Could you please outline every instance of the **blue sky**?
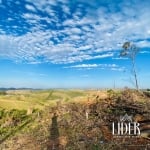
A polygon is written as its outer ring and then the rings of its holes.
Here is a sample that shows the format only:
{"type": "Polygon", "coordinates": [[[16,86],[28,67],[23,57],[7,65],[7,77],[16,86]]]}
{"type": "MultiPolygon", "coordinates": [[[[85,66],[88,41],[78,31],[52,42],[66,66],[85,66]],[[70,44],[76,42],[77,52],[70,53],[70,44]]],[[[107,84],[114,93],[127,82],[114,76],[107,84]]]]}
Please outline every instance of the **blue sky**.
{"type": "Polygon", "coordinates": [[[136,59],[139,84],[141,88],[150,88],[150,78],[149,64],[150,56],[150,10],[150,0],[101,0],[40,0],[0,0],[0,65],[1,69],[0,74],[0,87],[20,87],[43,88],[113,88],[114,86],[121,88],[126,86],[133,87],[133,81],[130,69],[130,61],[131,60],[119,57],[119,53],[124,42],[131,41],[141,49],[136,59]]]}

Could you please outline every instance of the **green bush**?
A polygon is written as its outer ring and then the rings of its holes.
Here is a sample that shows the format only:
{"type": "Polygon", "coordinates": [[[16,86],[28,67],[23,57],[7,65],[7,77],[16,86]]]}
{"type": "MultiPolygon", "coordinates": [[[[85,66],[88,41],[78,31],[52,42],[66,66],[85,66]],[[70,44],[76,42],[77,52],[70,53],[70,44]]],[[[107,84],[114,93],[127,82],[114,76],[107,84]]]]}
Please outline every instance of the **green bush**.
{"type": "Polygon", "coordinates": [[[115,92],[111,89],[107,90],[107,93],[110,98],[112,98],[114,96],[115,92]]]}
{"type": "Polygon", "coordinates": [[[6,91],[0,91],[0,95],[6,95],[7,94],[6,91]]]}
{"type": "Polygon", "coordinates": [[[0,108],[0,118],[1,120],[4,116],[5,118],[5,109],[0,108]]]}

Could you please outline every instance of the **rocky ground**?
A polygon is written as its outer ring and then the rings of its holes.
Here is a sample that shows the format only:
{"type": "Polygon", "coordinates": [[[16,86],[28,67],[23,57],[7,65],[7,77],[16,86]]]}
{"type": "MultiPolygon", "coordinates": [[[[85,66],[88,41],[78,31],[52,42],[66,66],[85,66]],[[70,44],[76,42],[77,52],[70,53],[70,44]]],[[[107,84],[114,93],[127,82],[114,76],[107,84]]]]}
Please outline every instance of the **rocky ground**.
{"type": "Polygon", "coordinates": [[[127,89],[123,91],[118,91],[108,90],[107,95],[103,96],[99,93],[94,94],[88,97],[86,101],[82,103],[78,102],[62,104],[60,100],[55,107],[46,107],[44,111],[40,112],[36,117],[33,117],[34,122],[35,122],[31,129],[30,123],[28,132],[23,131],[12,136],[1,142],[0,150],[5,150],[68,150],[108,150],[112,149],[117,150],[123,149],[132,150],[146,150],[150,149],[150,97],[149,93],[138,92],[133,90],[127,89]],[[141,136],[129,137],[117,137],[112,135],[112,122],[116,122],[119,120],[120,116],[124,116],[126,113],[131,116],[134,121],[140,123],[141,136]]]}

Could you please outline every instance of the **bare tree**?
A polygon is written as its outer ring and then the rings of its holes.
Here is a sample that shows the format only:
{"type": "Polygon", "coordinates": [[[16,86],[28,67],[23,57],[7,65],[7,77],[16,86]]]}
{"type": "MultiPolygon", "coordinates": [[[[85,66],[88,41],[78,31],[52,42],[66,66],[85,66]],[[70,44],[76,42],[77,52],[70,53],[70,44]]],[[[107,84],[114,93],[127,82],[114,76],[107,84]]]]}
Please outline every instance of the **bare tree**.
{"type": "Polygon", "coordinates": [[[136,89],[139,90],[138,82],[136,68],[135,63],[136,55],[138,54],[139,50],[139,48],[137,46],[130,42],[125,42],[122,47],[123,48],[120,53],[121,58],[122,57],[126,57],[130,59],[131,61],[132,69],[133,77],[134,75],[136,89]]]}

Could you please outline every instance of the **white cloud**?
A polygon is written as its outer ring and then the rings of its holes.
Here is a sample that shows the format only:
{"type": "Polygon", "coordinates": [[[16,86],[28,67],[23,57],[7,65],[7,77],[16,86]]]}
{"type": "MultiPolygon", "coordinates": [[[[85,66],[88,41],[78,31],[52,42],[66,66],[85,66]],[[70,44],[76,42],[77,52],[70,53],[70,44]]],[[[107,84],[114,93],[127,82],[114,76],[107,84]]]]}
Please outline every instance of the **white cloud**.
{"type": "Polygon", "coordinates": [[[44,77],[49,76],[47,74],[35,72],[29,72],[17,70],[13,70],[12,73],[15,74],[13,73],[18,74],[23,74],[28,77],[28,76],[32,76],[37,77],[35,76],[44,77]]]}
{"type": "MultiPolygon", "coordinates": [[[[40,1],[32,0],[27,0],[31,4],[25,4],[26,9],[30,11],[22,13],[22,17],[31,27],[25,27],[26,30],[28,30],[25,34],[17,35],[4,34],[4,30],[0,29],[1,34],[0,35],[0,57],[8,57],[17,61],[25,61],[29,63],[39,63],[43,62],[60,63],[66,63],[82,62],[83,60],[100,59],[108,57],[113,57],[116,50],[121,49],[121,44],[127,40],[132,41],[140,47],[150,47],[150,40],[148,40],[150,34],[149,23],[150,25],[149,10],[149,2],[135,3],[129,7],[130,2],[125,1],[118,4],[118,8],[119,12],[113,10],[115,9],[110,4],[109,8],[100,6],[99,8],[94,10],[88,7],[82,7],[81,4],[76,6],[76,11],[72,14],[70,6],[69,1],[65,0],[61,1],[57,0],[53,0],[49,1],[45,0],[40,1]],[[66,19],[60,20],[59,16],[59,12],[55,9],[53,9],[53,6],[56,6],[61,3],[60,7],[63,12],[62,16],[66,19]],[[39,10],[42,13],[48,14],[44,16],[37,13],[39,10]],[[72,15],[72,18],[67,18],[67,15],[72,15]],[[37,59],[40,57],[41,59],[37,59]]],[[[17,16],[8,17],[8,21],[16,20],[17,16]]],[[[18,27],[16,23],[13,30],[18,30],[18,27]]],[[[88,4],[93,5],[90,1],[88,4]]],[[[123,59],[121,58],[112,58],[115,59],[123,59]]],[[[24,28],[24,25],[20,30],[24,28]]]]}
{"type": "Polygon", "coordinates": [[[34,6],[27,4],[25,5],[26,9],[28,9],[30,11],[36,12],[36,10],[34,6]]]}
{"type": "Polygon", "coordinates": [[[113,53],[106,53],[108,54],[97,55],[92,58],[94,59],[103,58],[112,57],[113,55],[113,53]]]}
{"type": "Polygon", "coordinates": [[[137,46],[140,47],[145,47],[149,48],[150,46],[150,41],[146,40],[142,40],[142,41],[137,42],[137,46]]]}
{"type": "Polygon", "coordinates": [[[81,70],[86,69],[86,70],[93,69],[105,69],[115,71],[125,71],[125,67],[121,67],[115,64],[77,64],[79,65],[68,66],[63,68],[73,68],[81,70]]]}
{"type": "Polygon", "coordinates": [[[140,51],[141,54],[150,54],[150,51],[140,51]]]}
{"type": "Polygon", "coordinates": [[[92,68],[95,67],[93,68],[100,66],[97,64],[81,64],[79,65],[71,66],[71,68],[92,68]]]}
{"type": "Polygon", "coordinates": [[[130,58],[124,57],[115,57],[111,59],[120,60],[128,60],[130,58]]]}
{"type": "Polygon", "coordinates": [[[113,68],[112,66],[111,70],[114,71],[120,71],[124,72],[125,70],[125,68],[124,67],[118,68],[113,67],[115,68],[113,68]]]}
{"type": "Polygon", "coordinates": [[[70,10],[69,7],[65,6],[67,5],[62,5],[62,7],[63,11],[67,14],[70,14],[70,10]]]}

